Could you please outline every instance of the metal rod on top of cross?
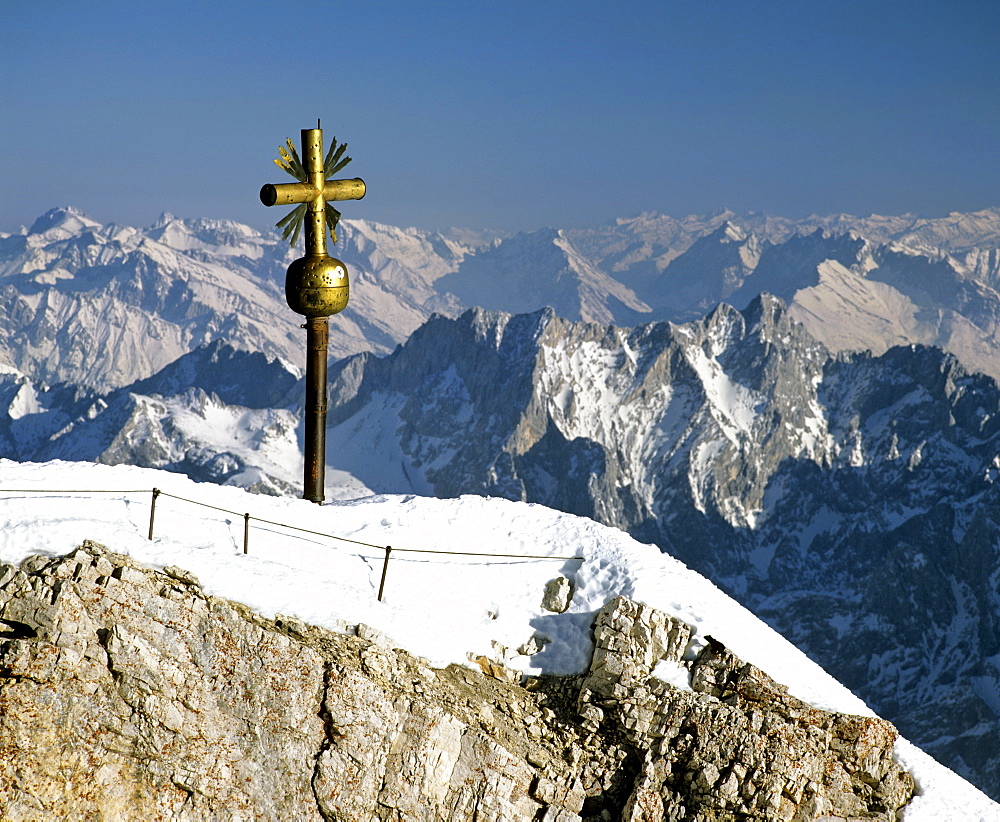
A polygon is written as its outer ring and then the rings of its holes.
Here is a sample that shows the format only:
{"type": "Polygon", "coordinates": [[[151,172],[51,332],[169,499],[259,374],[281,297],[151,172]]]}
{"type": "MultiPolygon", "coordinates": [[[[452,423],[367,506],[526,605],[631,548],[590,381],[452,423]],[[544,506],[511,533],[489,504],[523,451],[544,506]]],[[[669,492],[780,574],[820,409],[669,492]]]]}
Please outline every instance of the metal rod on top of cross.
{"type": "Polygon", "coordinates": [[[346,144],[338,144],[334,137],[324,159],[323,134],[317,120],[317,128],[301,130],[302,157],[301,161],[290,139],[279,150],[280,158],[274,161],[283,170],[297,179],[297,183],[264,185],[259,194],[264,206],[296,204],[296,208],[276,224],[284,230],[283,237],[295,245],[301,228],[305,228],[305,256],[291,262],[286,273],[286,299],[291,309],[306,317],[307,340],[303,498],[318,503],[324,501],[327,385],[328,319],[348,306],[349,280],[346,264],[327,254],[326,238],[327,228],[336,244],[336,225],[342,215],[330,202],[363,198],[366,192],[365,182],[359,178],[340,180],[327,179],[345,166],[352,159],[345,156],[346,144]]]}

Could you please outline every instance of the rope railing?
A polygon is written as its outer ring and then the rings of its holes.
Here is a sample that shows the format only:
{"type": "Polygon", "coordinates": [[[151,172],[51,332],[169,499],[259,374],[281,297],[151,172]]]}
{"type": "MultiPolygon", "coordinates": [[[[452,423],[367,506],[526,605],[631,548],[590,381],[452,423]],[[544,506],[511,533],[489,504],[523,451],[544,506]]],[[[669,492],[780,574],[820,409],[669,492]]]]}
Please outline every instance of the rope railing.
{"type": "Polygon", "coordinates": [[[149,493],[149,489],[145,488],[141,489],[38,489],[34,488],[28,489],[6,489],[0,488],[0,493],[43,493],[66,494],[96,494],[101,493],[130,494],[149,493]]]}
{"type": "MultiPolygon", "coordinates": [[[[244,518],[243,554],[248,556],[250,521],[254,521],[347,543],[384,551],[384,558],[377,600],[382,602],[391,552],[428,554],[538,560],[584,560],[583,556],[549,556],[504,554],[464,551],[452,551],[412,548],[394,548],[389,545],[378,545],[254,516],[247,512],[239,512],[172,494],[153,487],[152,493],[148,533],[149,541],[154,540],[154,527],[157,499],[161,496],[244,518]]],[[[0,493],[79,494],[141,494],[150,493],[150,489],[12,489],[0,488],[0,493]]]]}

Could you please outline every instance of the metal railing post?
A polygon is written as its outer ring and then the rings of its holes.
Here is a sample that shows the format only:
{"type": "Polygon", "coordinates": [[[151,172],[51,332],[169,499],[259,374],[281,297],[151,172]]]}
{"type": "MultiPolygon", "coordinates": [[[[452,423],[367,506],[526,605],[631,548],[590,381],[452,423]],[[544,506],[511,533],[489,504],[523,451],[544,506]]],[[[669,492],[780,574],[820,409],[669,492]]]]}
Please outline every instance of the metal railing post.
{"type": "Polygon", "coordinates": [[[391,550],[391,546],[386,545],[385,548],[385,555],[381,578],[378,596],[378,601],[382,601],[391,550]]]}
{"type": "Polygon", "coordinates": [[[161,493],[159,489],[153,487],[152,492],[152,499],[150,517],[148,535],[148,539],[152,542],[154,534],[154,522],[156,503],[157,498],[161,493]]]}

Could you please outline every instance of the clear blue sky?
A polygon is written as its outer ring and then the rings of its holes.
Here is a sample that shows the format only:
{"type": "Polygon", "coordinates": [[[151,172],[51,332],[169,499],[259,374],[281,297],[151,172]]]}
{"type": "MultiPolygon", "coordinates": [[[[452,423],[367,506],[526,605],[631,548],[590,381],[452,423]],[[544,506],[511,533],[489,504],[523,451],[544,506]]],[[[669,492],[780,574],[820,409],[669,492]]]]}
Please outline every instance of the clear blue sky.
{"type": "Polygon", "coordinates": [[[263,228],[287,210],[265,209],[256,198],[261,183],[284,181],[271,161],[279,143],[322,118],[325,133],[347,141],[354,160],[344,174],[366,178],[368,198],[342,206],[345,215],[426,228],[461,226],[510,230],[593,225],[651,210],[679,216],[727,207],[800,217],[815,212],[946,214],[1000,205],[1000,2],[963,0],[743,2],[700,0],[648,2],[457,2],[366,0],[351,2],[37,1],[5,4],[0,42],[0,230],[12,231],[55,205],[75,205],[98,219],[148,226],[159,214],[232,218],[263,228]]]}

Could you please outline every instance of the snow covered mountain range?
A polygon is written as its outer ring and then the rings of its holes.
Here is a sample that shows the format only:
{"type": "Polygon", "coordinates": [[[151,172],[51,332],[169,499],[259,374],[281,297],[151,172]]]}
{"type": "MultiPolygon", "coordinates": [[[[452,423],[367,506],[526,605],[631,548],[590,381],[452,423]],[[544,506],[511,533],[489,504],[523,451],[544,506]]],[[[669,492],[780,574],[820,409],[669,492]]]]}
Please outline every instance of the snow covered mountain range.
{"type": "MultiPolygon", "coordinates": [[[[547,230],[510,237],[440,234],[345,220],[338,252],[353,271],[352,305],[331,322],[332,365],[327,493],[347,499],[374,491],[452,496],[470,492],[530,501],[596,519],[659,545],[718,583],[800,646],[915,742],[994,796],[1000,796],[1000,525],[993,502],[1000,463],[1000,399],[996,363],[1000,219],[999,209],[937,220],[831,217],[799,221],[726,213],[681,220],[651,214],[590,230],[547,230]]],[[[160,467],[268,493],[295,495],[300,484],[300,372],[305,333],[283,301],[283,269],[294,256],[275,239],[231,222],[163,218],[149,230],[101,225],[72,209],[58,209],[19,233],[0,236],[0,408],[0,455],[20,460],[70,459],[160,467]]]]}
{"type": "MultiPolygon", "coordinates": [[[[628,326],[661,319],[680,323],[702,316],[723,299],[741,310],[762,290],[780,296],[811,333],[833,350],[869,350],[877,354],[896,344],[933,344],[955,354],[968,368],[1000,377],[997,353],[1000,306],[1000,210],[996,209],[933,220],[905,217],[817,217],[797,221],[757,214],[739,215],[727,211],[679,220],[654,213],[589,230],[544,230],[505,237],[485,232],[453,231],[446,234],[344,219],[336,252],[349,265],[353,282],[351,303],[331,326],[331,357],[367,351],[387,354],[435,312],[454,317],[472,305],[520,314],[549,306],[564,318],[628,326]]],[[[288,310],[283,297],[284,270],[296,254],[276,237],[227,220],[180,220],[165,214],[149,229],[101,224],[74,208],[58,208],[41,215],[31,227],[0,237],[0,357],[32,379],[49,384],[66,382],[107,390],[147,377],[202,344],[222,338],[239,348],[300,363],[303,346],[299,318],[288,310]]]]}

